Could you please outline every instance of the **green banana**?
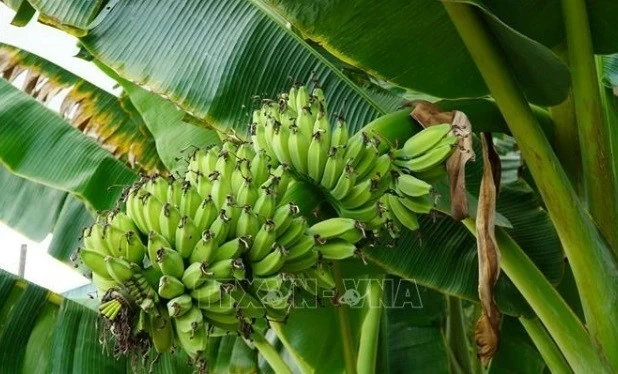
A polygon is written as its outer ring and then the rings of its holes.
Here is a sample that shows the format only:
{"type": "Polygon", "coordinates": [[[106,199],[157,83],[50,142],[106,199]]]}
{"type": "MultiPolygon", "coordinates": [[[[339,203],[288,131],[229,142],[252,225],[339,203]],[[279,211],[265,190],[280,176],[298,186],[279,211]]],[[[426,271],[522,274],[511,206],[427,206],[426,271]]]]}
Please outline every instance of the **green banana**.
{"type": "Polygon", "coordinates": [[[292,166],[301,174],[306,175],[308,170],[308,156],[311,138],[311,132],[308,132],[309,136],[306,135],[305,131],[312,131],[309,129],[301,129],[298,125],[298,121],[290,127],[290,132],[288,142],[288,147],[290,151],[290,158],[292,166]]]}
{"type": "Polygon", "coordinates": [[[167,299],[171,299],[180,295],[184,293],[185,287],[183,283],[178,279],[174,277],[166,275],[164,275],[159,278],[158,294],[162,297],[167,299]]]}
{"type": "Polygon", "coordinates": [[[167,200],[167,194],[169,183],[166,179],[160,176],[155,177],[150,179],[144,186],[145,190],[147,191],[155,197],[160,201],[163,202],[167,200]]]}
{"type": "Polygon", "coordinates": [[[108,222],[110,226],[117,228],[123,232],[133,231],[134,232],[139,232],[133,221],[126,213],[119,211],[113,211],[108,217],[108,222]]]}
{"type": "Polygon", "coordinates": [[[326,130],[318,129],[313,135],[313,136],[308,149],[307,168],[309,178],[313,180],[314,182],[320,184],[328,156],[328,151],[330,144],[330,139],[328,138],[326,130]]]}
{"type": "Polygon", "coordinates": [[[100,251],[92,250],[87,248],[83,248],[78,251],[81,261],[95,274],[106,280],[110,280],[114,278],[112,276],[108,271],[106,265],[106,255],[99,252],[100,251]]]}
{"type": "Polygon", "coordinates": [[[309,232],[320,240],[325,241],[338,238],[345,240],[351,243],[355,243],[366,236],[364,225],[359,221],[354,219],[341,217],[337,217],[318,222],[309,228],[309,232]]]}
{"type": "Polygon", "coordinates": [[[195,262],[189,265],[184,271],[182,275],[182,282],[188,290],[193,290],[200,286],[208,280],[208,263],[195,262]]]}
{"type": "Polygon", "coordinates": [[[248,255],[251,261],[257,261],[263,259],[270,251],[272,246],[275,242],[277,235],[274,222],[270,220],[266,220],[261,229],[256,234],[251,247],[249,251],[248,255]]]}
{"type": "Polygon", "coordinates": [[[307,235],[301,235],[301,237],[296,243],[289,247],[288,251],[288,255],[286,259],[287,262],[294,260],[303,256],[311,250],[315,245],[315,241],[314,237],[307,235]]]}
{"type": "Polygon", "coordinates": [[[121,284],[132,278],[135,273],[136,268],[132,266],[129,262],[123,259],[108,256],[104,258],[106,270],[112,278],[117,282],[121,284]]]}
{"type": "Polygon", "coordinates": [[[296,258],[292,260],[286,261],[280,270],[287,273],[297,273],[308,269],[315,266],[319,260],[319,256],[318,252],[314,250],[310,250],[303,255],[296,258]]]}
{"type": "Polygon", "coordinates": [[[159,266],[156,260],[157,258],[157,253],[158,249],[165,247],[166,248],[170,248],[171,246],[169,242],[160,234],[151,230],[148,237],[147,253],[152,265],[155,269],[160,270],[159,266]]]}
{"type": "Polygon", "coordinates": [[[321,253],[322,257],[326,259],[333,260],[342,260],[353,256],[357,253],[358,249],[354,244],[341,239],[332,239],[321,245],[316,246],[316,250],[321,253]]]}
{"type": "Polygon", "coordinates": [[[157,251],[157,255],[156,260],[162,273],[176,278],[181,278],[184,272],[184,266],[183,259],[180,254],[176,251],[170,248],[159,248],[157,251]]]}
{"type": "Polygon", "coordinates": [[[192,253],[195,246],[201,237],[200,233],[198,229],[193,222],[188,216],[183,216],[178,227],[176,231],[175,240],[175,248],[178,253],[184,258],[188,258],[192,253]]]}
{"type": "Polygon", "coordinates": [[[250,167],[251,174],[253,178],[253,182],[257,185],[260,185],[265,182],[269,175],[269,166],[268,155],[262,150],[257,152],[251,162],[250,167]]]}
{"type": "Polygon", "coordinates": [[[120,251],[126,259],[130,262],[138,264],[142,264],[146,252],[146,248],[139,237],[138,234],[132,231],[130,231],[123,235],[123,238],[120,242],[120,251]]]}
{"type": "Polygon", "coordinates": [[[369,202],[373,195],[373,181],[368,179],[364,181],[353,186],[349,191],[339,203],[344,207],[351,209],[360,207],[369,202]]]}
{"type": "Polygon", "coordinates": [[[127,215],[131,218],[139,230],[143,233],[148,232],[148,227],[146,221],[145,214],[144,205],[142,201],[141,196],[144,192],[136,185],[130,189],[127,195],[126,206],[127,211],[127,215]]]}
{"type": "Polygon", "coordinates": [[[287,255],[287,251],[283,247],[279,245],[275,245],[274,249],[262,259],[253,263],[252,264],[252,269],[254,274],[261,277],[268,276],[273,274],[280,270],[284,263],[287,255]]]}
{"type": "Polygon", "coordinates": [[[202,309],[209,306],[213,303],[217,302],[221,299],[227,288],[221,283],[217,281],[211,280],[207,280],[205,283],[191,291],[191,297],[197,302],[197,306],[202,309]]]}
{"type": "Polygon", "coordinates": [[[182,196],[182,180],[174,179],[169,183],[168,188],[167,197],[166,201],[172,204],[174,207],[179,208],[182,196]]]}
{"type": "Polygon", "coordinates": [[[256,202],[255,201],[254,209],[255,213],[264,218],[268,218],[272,217],[275,209],[276,203],[276,198],[275,193],[272,189],[268,188],[262,189],[256,202]]]}
{"type": "Polygon", "coordinates": [[[340,154],[343,153],[342,149],[339,147],[332,147],[329,151],[328,156],[324,168],[324,170],[320,184],[329,191],[334,188],[345,167],[345,163],[343,159],[340,154]]]}
{"type": "Polygon", "coordinates": [[[232,190],[231,185],[229,179],[224,177],[217,171],[216,171],[211,174],[212,187],[211,188],[211,195],[217,209],[222,209],[226,201],[228,195],[232,194],[232,190]]]}
{"type": "Polygon", "coordinates": [[[218,261],[226,259],[231,259],[240,257],[251,245],[250,241],[251,239],[245,236],[241,236],[227,242],[223,244],[215,251],[213,256],[212,261],[218,261]]]}
{"type": "Polygon", "coordinates": [[[170,317],[174,318],[179,317],[189,312],[193,306],[193,301],[190,295],[186,294],[183,294],[179,296],[172,299],[168,301],[167,306],[167,310],[170,316],[170,317]]]}
{"type": "Polygon", "coordinates": [[[293,203],[289,203],[282,206],[276,209],[273,216],[272,221],[274,222],[277,235],[281,235],[288,228],[292,221],[294,217],[298,215],[300,211],[298,206],[293,203]]]}
{"type": "Polygon", "coordinates": [[[201,262],[211,262],[212,258],[213,258],[215,253],[218,249],[218,244],[216,239],[211,231],[207,229],[202,234],[201,240],[196,244],[193,250],[189,259],[190,263],[201,262]]]}
{"type": "Polygon", "coordinates": [[[396,166],[404,168],[416,173],[424,172],[429,170],[441,163],[449,157],[454,149],[452,145],[447,143],[432,149],[420,156],[406,161],[399,160],[395,160],[394,163],[396,166]]]}
{"type": "Polygon", "coordinates": [[[399,197],[399,201],[409,210],[416,213],[421,214],[426,214],[430,212],[434,208],[435,204],[434,198],[430,195],[424,195],[426,196],[412,197],[408,196],[400,198],[399,197]]]}
{"type": "Polygon", "coordinates": [[[202,202],[202,198],[195,187],[192,186],[188,181],[183,184],[183,191],[180,203],[180,211],[181,215],[191,217],[191,218],[195,217],[196,213],[202,202]]]}
{"type": "Polygon", "coordinates": [[[226,281],[241,280],[245,279],[245,268],[243,263],[241,259],[226,259],[218,262],[214,262],[208,266],[207,273],[209,279],[221,281],[226,281]]]}
{"type": "Polygon", "coordinates": [[[330,190],[331,196],[337,200],[343,199],[350,191],[355,184],[356,179],[356,175],[352,168],[346,165],[346,170],[339,178],[334,188],[330,190]]]}
{"type": "Polygon", "coordinates": [[[418,197],[422,196],[427,195],[431,192],[432,186],[424,181],[407,174],[401,174],[397,179],[397,185],[396,183],[397,190],[406,195],[412,197],[418,197]]]}
{"type": "Polygon", "coordinates": [[[415,213],[407,209],[401,202],[397,196],[393,195],[389,195],[388,198],[389,210],[394,218],[398,221],[400,225],[405,227],[411,230],[415,230],[419,228],[418,219],[415,213]]]}
{"type": "Polygon", "coordinates": [[[301,238],[307,227],[307,223],[306,218],[301,216],[301,217],[294,218],[286,230],[282,234],[277,237],[277,242],[284,247],[287,248],[293,245],[298,242],[301,238]]]}
{"type": "Polygon", "coordinates": [[[249,236],[250,238],[254,238],[260,228],[260,221],[257,215],[252,210],[250,205],[245,205],[242,210],[236,228],[236,235],[241,236],[249,236]]]}
{"type": "Polygon", "coordinates": [[[149,331],[153,345],[157,353],[169,352],[172,348],[174,337],[174,333],[169,315],[167,312],[166,308],[158,308],[158,313],[150,314],[149,317],[149,331]]]}
{"type": "Polygon", "coordinates": [[[394,156],[397,158],[410,159],[418,157],[434,147],[446,136],[451,132],[452,128],[451,124],[444,123],[446,124],[434,125],[424,129],[413,136],[406,141],[401,149],[394,151],[394,156]]]}
{"type": "Polygon", "coordinates": [[[304,271],[304,276],[309,279],[314,279],[319,287],[327,289],[331,289],[335,287],[335,282],[331,271],[323,266],[312,268],[304,271]]]}
{"type": "Polygon", "coordinates": [[[222,208],[218,216],[212,224],[210,230],[214,235],[214,237],[218,245],[223,244],[226,240],[230,231],[231,222],[230,224],[231,219],[226,215],[226,211],[222,208]]]}
{"type": "Polygon", "coordinates": [[[193,217],[193,221],[198,230],[203,230],[211,226],[211,225],[217,217],[218,211],[210,195],[207,195],[205,199],[201,203],[198,207],[193,217]]]}
{"type": "Polygon", "coordinates": [[[117,255],[109,246],[107,239],[107,226],[101,223],[95,223],[95,224],[84,230],[82,235],[84,247],[91,250],[96,251],[104,255],[117,255]]]}
{"type": "Polygon", "coordinates": [[[338,116],[337,122],[331,136],[331,147],[338,148],[347,144],[349,137],[349,130],[347,124],[342,116],[338,116]]]}
{"type": "Polygon", "coordinates": [[[236,195],[236,201],[239,206],[250,205],[254,204],[258,198],[258,192],[255,186],[252,182],[251,178],[246,178],[241,185],[236,195]]]}
{"type": "Polygon", "coordinates": [[[170,243],[175,243],[176,233],[178,227],[181,221],[181,216],[179,210],[172,204],[166,203],[160,213],[159,218],[160,228],[160,232],[165,239],[170,243]]]}

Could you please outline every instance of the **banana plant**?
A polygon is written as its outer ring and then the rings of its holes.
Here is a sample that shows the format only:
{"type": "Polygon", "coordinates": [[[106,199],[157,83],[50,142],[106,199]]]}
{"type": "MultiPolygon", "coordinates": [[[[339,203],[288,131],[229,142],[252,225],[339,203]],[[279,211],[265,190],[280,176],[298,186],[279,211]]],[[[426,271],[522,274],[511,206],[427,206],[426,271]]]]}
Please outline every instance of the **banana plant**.
{"type": "Polygon", "coordinates": [[[325,371],[357,373],[412,371],[453,372],[618,372],[618,271],[618,202],[618,137],[616,133],[618,33],[609,26],[618,9],[614,1],[525,1],[517,5],[480,0],[367,1],[360,5],[343,1],[149,1],[3,0],[14,12],[15,27],[38,21],[77,37],[82,58],[93,62],[123,89],[117,97],[37,55],[0,43],[0,159],[0,220],[36,241],[53,232],[50,254],[93,276],[93,285],[60,296],[0,272],[0,356],[11,372],[112,371],[314,372],[325,371]],[[296,310],[278,315],[274,304],[256,311],[246,301],[261,294],[256,282],[283,270],[298,281],[309,275],[334,293],[317,304],[305,282],[296,310]],[[201,311],[193,306],[212,293],[235,301],[221,318],[222,304],[201,311]],[[171,340],[160,346],[150,326],[167,319],[171,340]],[[478,160],[454,171],[450,161],[474,152],[478,160]],[[128,320],[129,335],[108,337],[128,320]],[[237,211],[226,197],[232,194],[243,203],[237,211]],[[226,286],[234,278],[243,279],[236,289],[226,286]],[[311,268],[292,260],[297,253],[311,268]],[[235,169],[233,158],[249,161],[235,169]]]}

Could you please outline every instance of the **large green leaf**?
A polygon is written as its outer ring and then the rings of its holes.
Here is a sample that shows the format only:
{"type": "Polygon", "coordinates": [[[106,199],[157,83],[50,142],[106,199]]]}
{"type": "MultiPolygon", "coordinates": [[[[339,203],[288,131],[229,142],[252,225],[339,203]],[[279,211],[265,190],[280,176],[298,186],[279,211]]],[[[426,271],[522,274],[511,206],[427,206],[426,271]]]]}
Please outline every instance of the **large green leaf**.
{"type": "Polygon", "coordinates": [[[4,80],[0,80],[0,147],[0,161],[11,171],[23,177],[63,190],[71,192],[84,200],[95,209],[107,209],[112,207],[120,195],[123,187],[136,179],[136,175],[117,160],[108,152],[100,148],[94,140],[88,138],[34,99],[20,91],[4,80]]]}
{"type": "Polygon", "coordinates": [[[120,0],[106,17],[82,39],[83,46],[97,59],[124,77],[168,98],[193,116],[219,128],[246,128],[253,103],[252,96],[261,95],[272,97],[290,86],[290,78],[302,82],[309,82],[311,75],[325,87],[331,113],[343,110],[354,131],[381,113],[394,109],[365,91],[295,34],[274,20],[273,16],[257,3],[234,0],[228,1],[176,1],[120,0]]]}
{"type": "Polygon", "coordinates": [[[0,165],[0,184],[3,188],[3,192],[0,196],[0,220],[9,226],[35,241],[41,241],[51,232],[53,236],[48,250],[51,255],[61,260],[67,260],[71,254],[80,244],[81,230],[93,222],[92,216],[83,203],[68,193],[17,176],[9,172],[4,166],[0,165]]]}
{"type": "MultiPolygon", "coordinates": [[[[2,363],[2,372],[13,373],[127,373],[147,371],[148,367],[143,368],[122,357],[118,359],[104,351],[100,343],[97,325],[97,312],[46,290],[40,287],[26,282],[0,269],[0,359],[2,363]]],[[[209,372],[220,373],[238,372],[243,373],[256,372],[257,360],[255,351],[251,350],[241,339],[233,336],[213,338],[209,341],[209,372]]],[[[167,374],[172,373],[190,373],[194,370],[187,363],[187,357],[180,353],[175,354],[164,354],[153,367],[155,373],[167,374]]]]}
{"type": "MultiPolygon", "coordinates": [[[[564,27],[560,0],[521,0],[516,2],[496,0],[481,0],[485,5],[505,23],[531,38],[536,40],[552,48],[565,40],[564,27]]],[[[596,54],[606,54],[618,52],[618,31],[615,26],[615,19],[618,12],[618,3],[613,0],[586,1],[594,49],[596,54]]]]}
{"type": "Polygon", "coordinates": [[[6,44],[0,43],[0,72],[4,78],[16,84],[21,83],[19,88],[45,104],[57,110],[57,99],[63,99],[58,113],[76,128],[94,139],[118,158],[131,165],[146,171],[161,169],[162,165],[157,154],[152,136],[145,125],[131,117],[118,98],[60,67],[38,56],[6,44]]]}
{"type": "MultiPolygon", "coordinates": [[[[422,217],[420,231],[413,233],[409,232],[404,235],[397,246],[397,250],[385,248],[371,248],[367,250],[367,258],[387,271],[407,279],[416,280],[419,284],[470,300],[478,300],[478,272],[476,240],[463,225],[457,223],[449,217],[422,217]]],[[[507,230],[552,283],[558,283],[563,273],[562,251],[556,234],[546,212],[540,208],[535,194],[523,181],[515,184],[503,186],[497,205],[497,210],[511,222],[514,228],[507,230]]],[[[531,315],[531,311],[522,297],[505,274],[501,274],[496,287],[496,301],[500,309],[505,313],[513,315],[531,315]]],[[[475,172],[473,167],[468,173],[468,190],[478,192],[478,178],[469,178],[475,172]]]]}
{"type": "MultiPolygon", "coordinates": [[[[376,75],[390,82],[439,97],[454,98],[487,95],[488,91],[476,67],[439,1],[425,0],[412,2],[376,0],[353,6],[347,1],[315,1],[310,3],[299,0],[293,1],[265,0],[267,4],[298,28],[303,35],[320,44],[329,52],[350,64],[376,75]]],[[[485,8],[480,7],[497,40],[510,61],[517,77],[528,98],[535,103],[546,105],[559,103],[566,97],[569,81],[567,69],[547,48],[517,32],[506,25],[485,8]]]]}
{"type": "Polygon", "coordinates": [[[36,10],[40,12],[39,21],[46,23],[62,28],[68,31],[73,31],[78,34],[82,33],[85,30],[101,8],[109,0],[28,0],[36,10]]]}

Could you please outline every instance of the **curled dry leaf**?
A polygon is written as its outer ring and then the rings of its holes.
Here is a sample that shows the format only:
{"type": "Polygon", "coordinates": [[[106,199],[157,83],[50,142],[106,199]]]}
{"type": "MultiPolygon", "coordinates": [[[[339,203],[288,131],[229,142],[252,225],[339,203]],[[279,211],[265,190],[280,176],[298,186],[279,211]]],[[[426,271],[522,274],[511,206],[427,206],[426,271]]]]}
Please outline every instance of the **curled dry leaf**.
{"type": "Polygon", "coordinates": [[[438,106],[429,102],[420,100],[409,103],[415,108],[410,115],[424,127],[445,123],[451,123],[454,131],[460,138],[456,149],[446,162],[446,166],[450,184],[451,204],[451,216],[456,220],[461,220],[469,216],[465,178],[465,165],[470,160],[474,160],[475,156],[472,143],[472,129],[471,124],[466,115],[461,111],[442,112],[438,106]]]}
{"type": "Polygon", "coordinates": [[[490,133],[486,133],[481,137],[483,153],[483,174],[479,197],[478,210],[476,220],[478,257],[479,265],[479,283],[478,288],[482,311],[476,326],[475,337],[477,348],[477,353],[484,366],[488,364],[498,348],[500,336],[499,326],[500,318],[500,313],[494,301],[494,288],[500,272],[499,259],[499,249],[495,237],[495,208],[499,177],[494,176],[495,163],[499,161],[493,147],[490,133]]]}

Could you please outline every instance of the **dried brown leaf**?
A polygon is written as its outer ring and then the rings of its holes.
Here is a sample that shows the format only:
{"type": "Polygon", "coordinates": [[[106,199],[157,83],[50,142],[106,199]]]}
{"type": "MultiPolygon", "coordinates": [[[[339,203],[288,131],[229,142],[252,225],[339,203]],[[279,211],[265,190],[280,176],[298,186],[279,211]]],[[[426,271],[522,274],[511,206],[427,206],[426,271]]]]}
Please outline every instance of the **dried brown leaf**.
{"type": "Polygon", "coordinates": [[[417,100],[410,103],[414,108],[410,115],[424,127],[446,123],[451,123],[454,131],[460,138],[456,149],[446,162],[446,166],[450,184],[451,204],[451,216],[456,220],[461,220],[469,216],[465,178],[465,166],[468,161],[473,160],[475,157],[472,145],[472,129],[471,124],[466,115],[461,111],[444,112],[436,105],[423,100],[417,100]]]}
{"type": "Polygon", "coordinates": [[[496,159],[489,155],[494,152],[490,134],[481,137],[483,153],[483,170],[476,221],[479,270],[479,283],[478,288],[482,311],[481,316],[477,322],[475,334],[478,356],[486,367],[497,350],[499,345],[500,333],[499,329],[500,313],[494,301],[494,288],[500,272],[499,259],[499,249],[495,237],[495,210],[497,191],[497,186],[494,174],[496,159]]]}

